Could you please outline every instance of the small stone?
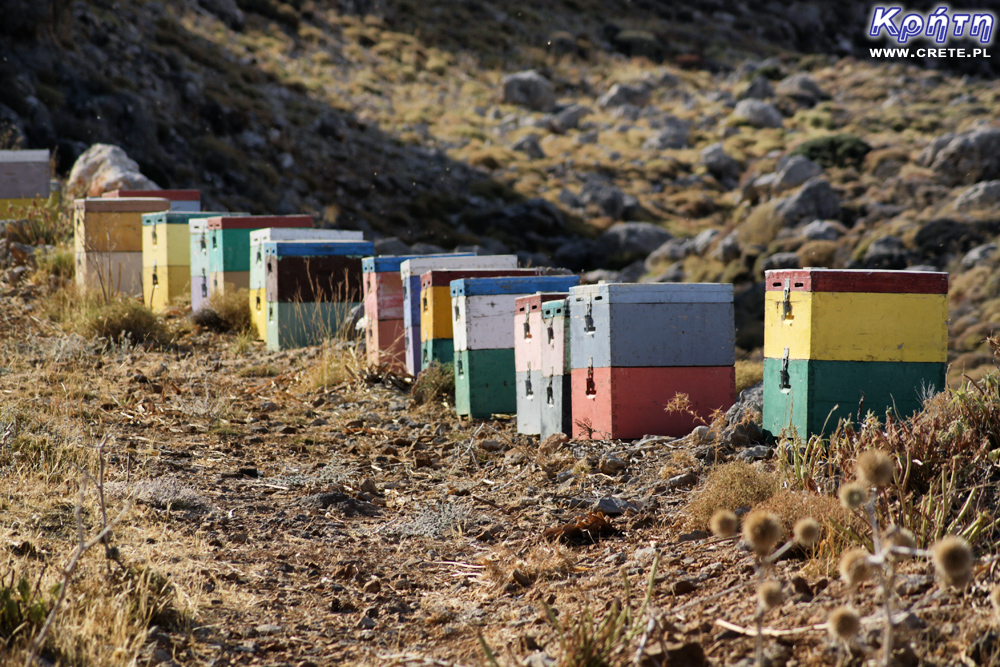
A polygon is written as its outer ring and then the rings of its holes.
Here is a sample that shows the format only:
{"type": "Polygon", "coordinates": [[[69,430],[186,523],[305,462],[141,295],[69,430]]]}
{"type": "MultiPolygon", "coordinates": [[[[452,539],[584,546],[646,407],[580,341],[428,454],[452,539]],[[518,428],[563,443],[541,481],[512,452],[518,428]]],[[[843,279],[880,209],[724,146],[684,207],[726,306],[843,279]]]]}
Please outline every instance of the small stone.
{"type": "Polygon", "coordinates": [[[551,454],[557,451],[569,442],[569,437],[564,433],[556,433],[547,437],[541,444],[539,448],[539,451],[544,454],[551,454]]]}
{"type": "Polygon", "coordinates": [[[375,482],[371,478],[365,477],[360,485],[360,491],[370,494],[374,495],[378,495],[379,491],[375,482]]]}
{"type": "Polygon", "coordinates": [[[328,420],[321,418],[315,418],[310,424],[311,427],[319,427],[328,425],[328,420]]]}
{"type": "Polygon", "coordinates": [[[686,579],[682,579],[675,582],[670,588],[671,594],[676,595],[686,595],[694,592],[698,590],[698,586],[693,581],[686,579]]]}
{"type": "Polygon", "coordinates": [[[255,630],[259,636],[260,635],[264,636],[277,634],[282,631],[282,627],[278,625],[272,624],[262,624],[255,627],[255,630]]]}
{"type": "Polygon", "coordinates": [[[381,583],[378,578],[374,578],[368,582],[364,585],[362,590],[366,593],[375,594],[379,593],[382,589],[381,583]]]}
{"type": "Polygon", "coordinates": [[[488,439],[490,440],[485,440],[480,443],[480,448],[487,452],[494,452],[501,451],[504,447],[502,443],[498,441],[493,439],[488,439]]]}
{"type": "Polygon", "coordinates": [[[710,533],[700,530],[695,530],[688,533],[681,534],[676,542],[681,543],[706,539],[710,537],[710,533]]]}
{"type": "Polygon", "coordinates": [[[237,469],[237,473],[239,476],[253,478],[259,478],[260,474],[257,468],[248,466],[237,469]]]}
{"type": "Polygon", "coordinates": [[[281,427],[278,431],[279,434],[290,435],[296,434],[299,430],[295,427],[290,425],[286,425],[281,427]]]}
{"type": "Polygon", "coordinates": [[[606,497],[600,499],[596,504],[595,511],[603,512],[605,515],[614,516],[623,514],[627,511],[637,511],[640,509],[631,502],[621,499],[610,497],[606,497]]]}
{"type": "Polygon", "coordinates": [[[371,630],[375,628],[377,624],[375,620],[368,616],[364,616],[358,623],[356,627],[362,630],[371,630]]]}
{"type": "Polygon", "coordinates": [[[772,448],[765,445],[758,445],[742,451],[735,455],[738,460],[748,461],[763,460],[768,459],[772,456],[773,452],[772,448]]]}
{"type": "Polygon", "coordinates": [[[673,488],[690,487],[697,484],[698,478],[694,473],[688,472],[683,474],[672,477],[668,480],[668,487],[673,488]]]}
{"type": "Polygon", "coordinates": [[[274,412],[280,409],[280,405],[270,401],[266,401],[260,405],[259,411],[266,413],[274,412]]]}
{"type": "Polygon", "coordinates": [[[609,457],[602,460],[600,464],[600,473],[611,476],[617,475],[627,469],[627,463],[616,457],[609,457]]]}

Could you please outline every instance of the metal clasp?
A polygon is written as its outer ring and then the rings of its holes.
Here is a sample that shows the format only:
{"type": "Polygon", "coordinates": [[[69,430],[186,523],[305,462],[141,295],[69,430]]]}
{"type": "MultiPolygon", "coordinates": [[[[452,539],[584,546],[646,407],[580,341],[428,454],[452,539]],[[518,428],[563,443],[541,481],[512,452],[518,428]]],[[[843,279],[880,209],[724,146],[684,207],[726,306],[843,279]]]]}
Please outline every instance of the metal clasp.
{"type": "Polygon", "coordinates": [[[592,303],[588,301],[588,305],[587,312],[585,316],[584,331],[587,333],[592,333],[596,330],[595,328],[594,321],[592,315],[592,303]]]}
{"type": "Polygon", "coordinates": [[[590,358],[588,368],[588,373],[586,381],[586,396],[595,396],[597,392],[596,391],[596,383],[594,382],[593,371],[593,360],[594,359],[590,358]]]}
{"type": "Polygon", "coordinates": [[[527,309],[525,313],[525,318],[523,324],[523,337],[526,339],[532,338],[531,329],[530,331],[529,314],[527,309]]]}
{"type": "Polygon", "coordinates": [[[786,319],[790,317],[791,313],[790,293],[791,283],[790,279],[786,278],[783,293],[783,306],[782,319],[786,319]]]}
{"type": "Polygon", "coordinates": [[[780,374],[780,389],[790,389],[789,358],[789,348],[785,346],[782,360],[782,364],[780,374]]]}

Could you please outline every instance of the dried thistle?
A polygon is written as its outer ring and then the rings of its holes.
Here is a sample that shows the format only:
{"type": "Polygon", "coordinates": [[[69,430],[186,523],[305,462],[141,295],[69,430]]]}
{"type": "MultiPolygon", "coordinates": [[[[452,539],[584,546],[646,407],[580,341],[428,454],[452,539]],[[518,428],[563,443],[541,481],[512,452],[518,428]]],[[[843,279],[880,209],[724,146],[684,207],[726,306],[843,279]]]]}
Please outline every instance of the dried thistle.
{"type": "Polygon", "coordinates": [[[858,456],[856,467],[858,478],[868,486],[883,487],[891,483],[893,479],[895,468],[895,462],[889,455],[880,450],[867,450],[858,456]]]}
{"type": "Polygon", "coordinates": [[[939,575],[946,584],[958,588],[963,588],[971,582],[972,576],[973,554],[970,546],[965,540],[957,536],[948,536],[935,543],[931,550],[934,564],[939,575]]]}
{"type": "Polygon", "coordinates": [[[870,554],[866,549],[860,548],[853,548],[843,553],[840,560],[839,567],[841,577],[851,588],[870,579],[873,573],[869,558],[870,554]]]}
{"type": "Polygon", "coordinates": [[[793,531],[795,540],[801,547],[812,547],[818,542],[821,534],[821,526],[817,521],[810,517],[800,519],[794,526],[793,531]]]}
{"type": "Polygon", "coordinates": [[[765,612],[780,606],[784,601],[784,594],[780,582],[773,580],[762,582],[758,589],[758,606],[761,611],[765,612]]]}
{"type": "Polygon", "coordinates": [[[836,638],[844,641],[848,641],[852,639],[860,632],[861,626],[860,617],[857,611],[849,606],[840,606],[833,610],[828,617],[828,628],[831,635],[836,638]]]}
{"type": "Polygon", "coordinates": [[[841,486],[838,494],[842,505],[847,509],[852,510],[856,510],[862,507],[868,500],[868,495],[867,491],[863,485],[857,482],[852,482],[841,486]]]}
{"type": "MultiPolygon", "coordinates": [[[[915,550],[917,546],[916,538],[911,531],[893,524],[888,527],[884,533],[884,540],[888,546],[903,549],[915,550]]],[[[898,557],[906,557],[906,554],[894,554],[898,557]]]]}
{"type": "Polygon", "coordinates": [[[994,586],[991,590],[989,595],[990,601],[994,610],[994,614],[1000,619],[1000,586],[994,586]]]}
{"type": "Polygon", "coordinates": [[[762,556],[769,553],[781,538],[781,527],[780,522],[776,516],[769,512],[758,510],[748,515],[743,525],[743,538],[754,550],[757,554],[762,556]]]}
{"type": "Polygon", "coordinates": [[[735,534],[738,528],[738,519],[735,513],[726,509],[720,509],[715,512],[711,518],[710,523],[711,532],[718,537],[729,537],[735,534]]]}

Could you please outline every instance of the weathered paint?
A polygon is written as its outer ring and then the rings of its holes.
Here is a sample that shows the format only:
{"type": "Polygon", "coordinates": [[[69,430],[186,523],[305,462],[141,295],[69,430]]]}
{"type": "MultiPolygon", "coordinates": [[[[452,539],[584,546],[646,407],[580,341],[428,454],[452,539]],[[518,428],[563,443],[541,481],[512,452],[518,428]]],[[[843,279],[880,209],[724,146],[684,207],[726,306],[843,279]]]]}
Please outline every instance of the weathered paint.
{"type": "Polygon", "coordinates": [[[451,286],[451,297],[462,296],[470,297],[477,296],[503,296],[531,294],[539,291],[546,292],[559,292],[566,291],[575,286],[579,285],[579,276],[515,276],[507,275],[490,278],[464,278],[452,281],[451,286]]]}
{"type": "Polygon", "coordinates": [[[110,253],[90,252],[88,253],[76,253],[76,267],[75,276],[76,282],[80,287],[108,294],[119,293],[132,296],[141,297],[143,293],[142,280],[142,252],[114,252],[110,253]]]}
{"type": "Polygon", "coordinates": [[[174,300],[181,296],[187,296],[190,292],[190,284],[191,278],[188,266],[143,266],[143,302],[155,312],[162,312],[172,305],[174,300]]]}
{"type": "Polygon", "coordinates": [[[545,301],[549,301],[566,297],[566,293],[538,293],[515,298],[515,311],[513,321],[513,330],[515,354],[515,371],[519,373],[528,371],[540,370],[542,365],[542,349],[546,334],[542,316],[542,305],[545,301]]]}
{"type": "Polygon", "coordinates": [[[51,172],[49,151],[44,149],[32,150],[0,150],[0,199],[13,199],[48,198],[50,191],[51,172]]]}
{"type": "Polygon", "coordinates": [[[571,392],[574,438],[615,439],[635,439],[647,435],[684,436],[701,423],[687,412],[666,412],[664,408],[680,393],[688,395],[693,412],[706,421],[710,421],[712,412],[717,409],[726,410],[735,402],[735,371],[732,365],[716,367],[681,367],[645,368],[633,367],[572,369],[571,392]]]}
{"type": "Polygon", "coordinates": [[[217,293],[223,294],[236,292],[242,289],[249,289],[249,271],[231,271],[227,272],[208,272],[207,277],[209,295],[217,293]]]}
{"type": "MultiPolygon", "coordinates": [[[[140,199],[117,199],[89,198],[74,201],[74,251],[78,253],[83,252],[142,252],[142,214],[169,210],[170,202],[165,199],[152,198],[140,199]]],[[[141,264],[139,279],[141,281],[141,264]]]]}
{"type": "Polygon", "coordinates": [[[191,262],[191,246],[190,221],[220,215],[216,212],[189,212],[163,211],[159,212],[142,214],[142,223],[144,266],[189,266],[191,262]]]}
{"type": "Polygon", "coordinates": [[[539,435],[541,431],[542,406],[545,400],[541,372],[537,370],[528,371],[515,373],[517,407],[516,424],[517,432],[526,435],[539,435]]]}
{"type": "Polygon", "coordinates": [[[765,298],[765,357],[782,358],[787,347],[790,359],[814,359],[842,361],[940,362],[946,361],[948,305],[946,295],[843,292],[789,292],[787,305],[783,292],[767,291],[765,298]]]}
{"type": "Polygon", "coordinates": [[[571,290],[568,298],[571,365],[572,369],[594,367],[654,367],[727,366],[735,363],[734,316],[731,285],[718,286],[729,289],[709,289],[699,284],[655,285],[590,285],[571,290]],[[658,302],[639,300],[659,297],[665,300],[658,302]]]}
{"type": "Polygon", "coordinates": [[[420,333],[419,328],[405,326],[405,318],[404,320],[404,366],[408,373],[415,376],[422,370],[421,355],[420,333]]]}
{"type": "Polygon", "coordinates": [[[264,288],[258,288],[249,290],[249,302],[252,324],[258,340],[266,341],[267,329],[267,311],[266,296],[264,288]]]}
{"type": "Polygon", "coordinates": [[[213,230],[241,229],[248,231],[269,228],[313,228],[312,217],[308,215],[271,216],[263,215],[251,216],[227,213],[222,215],[208,218],[208,229],[213,230]]]}
{"type": "Polygon", "coordinates": [[[567,324],[568,305],[566,299],[544,302],[542,308],[542,319],[541,354],[540,363],[543,377],[568,375],[570,371],[570,351],[569,328],[567,324]]]}
{"type": "Polygon", "coordinates": [[[847,292],[948,294],[948,274],[943,272],[876,270],[857,269],[853,270],[809,268],[805,269],[767,271],[765,277],[766,290],[783,292],[786,287],[791,291],[820,292],[847,292]]]}
{"type": "Polygon", "coordinates": [[[188,224],[190,236],[190,245],[189,258],[192,276],[201,275],[203,272],[206,276],[209,269],[208,258],[209,239],[206,219],[191,219],[188,224]]]}
{"type": "Polygon", "coordinates": [[[102,198],[146,198],[153,197],[167,199],[171,202],[170,210],[178,212],[199,212],[201,208],[200,201],[200,191],[196,190],[126,190],[121,189],[103,193],[102,198]]]}
{"type": "Polygon", "coordinates": [[[541,378],[543,398],[541,402],[541,431],[540,436],[542,440],[556,433],[564,433],[571,437],[573,432],[572,409],[571,374],[544,377],[541,378]]]}
{"type": "Polygon", "coordinates": [[[305,302],[293,303],[267,302],[267,325],[266,346],[268,350],[274,351],[319,344],[325,340],[336,337],[351,311],[360,303],[342,302],[305,302]]]}
{"type": "Polygon", "coordinates": [[[203,273],[200,275],[191,275],[191,302],[192,312],[198,311],[206,302],[209,294],[208,290],[207,273],[203,273]]]}
{"type": "MultiPolygon", "coordinates": [[[[366,317],[377,320],[403,320],[403,289],[400,274],[396,272],[363,272],[363,278],[364,300],[366,317]]],[[[362,269],[364,266],[364,261],[373,258],[365,258],[362,262],[362,269]]]]}
{"type": "Polygon", "coordinates": [[[250,231],[250,255],[251,289],[264,288],[265,267],[264,244],[273,241],[331,241],[335,240],[350,241],[363,241],[363,233],[359,231],[335,230],[308,228],[273,228],[269,227],[250,231]]]}
{"type": "Polygon", "coordinates": [[[435,338],[421,341],[421,369],[425,369],[434,361],[444,364],[454,363],[454,341],[450,338],[435,338]]]}
{"type": "Polygon", "coordinates": [[[513,414],[517,411],[516,382],[514,370],[513,348],[493,350],[470,350],[456,351],[455,370],[456,398],[456,411],[458,415],[482,419],[486,419],[495,414],[513,414]]]}
{"type": "Polygon", "coordinates": [[[404,369],[404,360],[405,348],[403,319],[389,320],[366,320],[366,352],[368,363],[375,365],[384,365],[393,370],[398,371],[404,369]]]}
{"type": "Polygon", "coordinates": [[[346,302],[361,302],[362,288],[361,255],[293,256],[278,256],[265,252],[266,268],[265,287],[268,301],[283,302],[337,301],[346,302]]]}
{"type": "Polygon", "coordinates": [[[845,418],[859,423],[859,409],[863,410],[861,418],[870,411],[883,420],[888,408],[899,418],[907,418],[922,408],[922,398],[942,390],[946,386],[946,363],[868,362],[789,359],[787,367],[787,381],[783,380],[783,359],[764,359],[764,389],[763,428],[777,436],[783,432],[796,433],[804,438],[816,434],[828,435],[835,429],[840,419],[845,418]]]}
{"type": "Polygon", "coordinates": [[[221,216],[207,218],[209,249],[209,271],[249,271],[251,266],[250,245],[250,232],[266,228],[303,228],[312,229],[312,217],[305,215],[283,216],[254,216],[225,214],[221,216]]]}

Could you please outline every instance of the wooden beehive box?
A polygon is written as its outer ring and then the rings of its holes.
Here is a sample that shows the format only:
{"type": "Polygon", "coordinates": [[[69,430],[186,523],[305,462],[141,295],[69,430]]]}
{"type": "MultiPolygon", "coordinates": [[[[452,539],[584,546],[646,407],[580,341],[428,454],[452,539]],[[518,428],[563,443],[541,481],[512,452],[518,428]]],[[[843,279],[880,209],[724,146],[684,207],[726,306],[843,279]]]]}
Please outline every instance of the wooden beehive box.
{"type": "Polygon", "coordinates": [[[544,293],[540,292],[530,295],[516,297],[513,324],[515,359],[515,378],[517,389],[517,432],[526,435],[539,435],[541,431],[542,404],[544,400],[542,376],[542,354],[545,332],[542,316],[542,307],[544,302],[565,298],[567,293],[544,293]]]}
{"type": "Polygon", "coordinates": [[[305,228],[312,229],[312,217],[307,215],[275,216],[226,216],[208,218],[209,246],[209,272],[216,273],[247,272],[246,287],[249,287],[249,273],[251,264],[250,245],[250,232],[266,228],[305,228]]]}
{"type": "Polygon", "coordinates": [[[171,201],[170,210],[181,212],[197,212],[201,211],[200,196],[200,191],[196,190],[130,190],[121,189],[107,192],[101,196],[105,198],[162,198],[171,201]]]}
{"type": "Polygon", "coordinates": [[[275,351],[320,344],[325,340],[337,337],[353,309],[361,302],[334,301],[318,302],[270,302],[266,303],[267,313],[266,349],[275,351]]]}
{"type": "Polygon", "coordinates": [[[477,277],[522,276],[537,276],[542,274],[542,269],[515,269],[435,269],[424,272],[421,277],[420,306],[421,367],[427,367],[433,360],[442,363],[454,363],[453,320],[450,284],[454,280],[477,277]]]}
{"type": "Polygon", "coordinates": [[[100,198],[88,198],[74,201],[74,249],[76,253],[89,252],[113,253],[128,252],[140,253],[140,277],[141,273],[142,235],[142,214],[169,210],[169,201],[164,199],[148,198],[108,199],[100,198]]]}
{"type": "Polygon", "coordinates": [[[568,305],[565,298],[556,300],[547,301],[542,304],[541,377],[543,396],[541,403],[540,435],[543,440],[552,434],[561,433],[572,435],[572,401],[569,350],[569,328],[567,324],[568,305]]]}
{"type": "Polygon", "coordinates": [[[50,183],[51,175],[49,150],[0,150],[0,200],[18,200],[16,205],[29,205],[32,200],[47,199],[50,195],[50,183]]]}
{"type": "Polygon", "coordinates": [[[948,282],[947,273],[890,271],[806,269],[767,272],[765,301],[764,428],[776,435],[787,430],[803,437],[831,432],[842,417],[858,421],[870,410],[882,419],[889,408],[899,417],[907,417],[921,408],[924,397],[944,388],[947,356],[948,282]]]}
{"type": "Polygon", "coordinates": [[[191,278],[189,266],[155,266],[143,266],[142,272],[143,296],[144,303],[155,312],[161,312],[170,307],[179,296],[190,294],[191,278]]]}
{"type": "Polygon", "coordinates": [[[562,292],[579,283],[577,276],[507,276],[489,278],[465,278],[451,282],[450,290],[452,299],[456,389],[456,409],[458,414],[487,419],[493,413],[514,413],[517,409],[517,399],[512,321],[515,313],[514,304],[516,297],[537,292],[562,292]]]}
{"type": "Polygon", "coordinates": [[[373,243],[365,241],[272,241],[264,244],[266,269],[265,288],[267,302],[338,302],[361,303],[362,293],[362,277],[361,264],[363,257],[373,251],[373,243]]]}
{"type": "Polygon", "coordinates": [[[162,211],[161,212],[142,214],[143,280],[144,301],[155,310],[160,311],[167,307],[180,296],[189,294],[193,272],[191,222],[196,219],[201,221],[200,228],[204,231],[206,218],[223,214],[218,212],[162,211]]]}
{"type": "Polygon", "coordinates": [[[189,221],[188,227],[190,239],[190,248],[189,253],[191,284],[191,303],[192,311],[197,311],[203,306],[209,295],[208,284],[208,259],[209,237],[207,225],[207,219],[200,219],[196,218],[189,221]]]}
{"type": "Polygon", "coordinates": [[[733,293],[731,284],[602,284],[572,288],[568,299],[570,336],[571,396],[574,437],[628,439],[651,435],[684,435],[715,410],[729,408],[735,399],[733,293]],[[681,393],[691,400],[692,412],[664,410],[681,393]]]}
{"type": "Polygon", "coordinates": [[[423,369],[421,338],[421,276],[428,271],[452,269],[500,269],[517,267],[517,259],[515,255],[478,256],[461,253],[423,257],[407,260],[399,266],[404,295],[403,304],[405,355],[406,370],[415,376],[423,369]]]}
{"type": "Polygon", "coordinates": [[[75,254],[76,269],[75,276],[77,284],[82,288],[96,291],[109,296],[119,293],[139,297],[143,297],[142,272],[142,252],[116,252],[110,253],[90,252],[75,254]]]}

